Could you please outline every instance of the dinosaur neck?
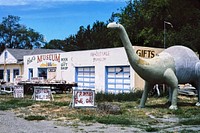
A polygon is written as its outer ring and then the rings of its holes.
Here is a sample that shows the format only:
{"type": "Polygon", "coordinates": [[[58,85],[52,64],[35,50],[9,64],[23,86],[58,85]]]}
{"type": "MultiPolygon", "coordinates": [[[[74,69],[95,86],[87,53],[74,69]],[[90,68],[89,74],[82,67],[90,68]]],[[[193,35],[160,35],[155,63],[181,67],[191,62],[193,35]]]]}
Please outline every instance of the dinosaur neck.
{"type": "Polygon", "coordinates": [[[136,68],[134,67],[138,66],[138,62],[140,57],[138,56],[133,48],[128,36],[126,31],[122,25],[120,25],[119,28],[119,34],[121,39],[127,55],[130,63],[132,66],[132,67],[136,68]]]}

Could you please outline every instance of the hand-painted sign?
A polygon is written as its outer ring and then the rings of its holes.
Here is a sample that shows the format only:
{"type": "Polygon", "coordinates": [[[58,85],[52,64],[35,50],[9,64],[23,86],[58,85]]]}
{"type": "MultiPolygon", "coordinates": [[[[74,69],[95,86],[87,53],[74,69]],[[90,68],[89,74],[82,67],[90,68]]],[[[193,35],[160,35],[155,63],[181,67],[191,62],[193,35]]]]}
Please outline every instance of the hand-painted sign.
{"type": "Polygon", "coordinates": [[[34,92],[33,96],[34,100],[39,101],[50,101],[51,99],[51,94],[52,96],[51,91],[50,87],[45,86],[43,87],[39,86],[35,86],[34,88],[34,92]]]}
{"type": "Polygon", "coordinates": [[[95,98],[94,100],[95,96],[95,91],[93,90],[74,90],[73,93],[73,107],[94,107],[94,102],[95,98]]]}
{"type": "Polygon", "coordinates": [[[68,58],[61,58],[61,70],[67,70],[68,68],[68,58]]]}
{"type": "Polygon", "coordinates": [[[27,61],[27,65],[35,61],[36,59],[36,57],[34,56],[32,56],[28,58],[27,61]]]}
{"type": "Polygon", "coordinates": [[[93,62],[101,62],[106,60],[108,56],[109,57],[110,56],[110,52],[108,51],[94,51],[96,52],[92,52],[91,51],[90,56],[93,57],[93,62]]]}
{"type": "Polygon", "coordinates": [[[37,63],[39,63],[45,61],[49,61],[60,62],[60,54],[47,54],[45,55],[38,55],[37,58],[37,63]]]}
{"type": "Polygon", "coordinates": [[[23,98],[24,96],[24,87],[20,85],[15,85],[17,86],[14,86],[13,94],[14,98],[23,98]]]}
{"type": "Polygon", "coordinates": [[[135,52],[141,57],[148,58],[153,58],[156,54],[157,53],[153,50],[145,50],[139,49],[135,52]]]}

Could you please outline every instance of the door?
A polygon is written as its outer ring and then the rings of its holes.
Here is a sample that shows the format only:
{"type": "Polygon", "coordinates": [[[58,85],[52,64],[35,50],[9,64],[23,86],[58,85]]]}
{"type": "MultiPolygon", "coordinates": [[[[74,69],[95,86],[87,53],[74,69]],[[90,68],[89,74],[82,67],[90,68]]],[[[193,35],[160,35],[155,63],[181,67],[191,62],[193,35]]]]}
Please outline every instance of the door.
{"type": "Polygon", "coordinates": [[[33,68],[29,68],[28,71],[28,78],[30,81],[33,76],[33,68]]]}
{"type": "Polygon", "coordinates": [[[107,66],[106,69],[106,76],[105,80],[106,93],[112,93],[116,94],[119,93],[130,92],[130,66],[107,66]]]}
{"type": "Polygon", "coordinates": [[[93,89],[94,91],[95,87],[95,67],[91,66],[93,67],[76,67],[76,71],[75,78],[76,78],[75,80],[78,85],[78,89],[93,89]]]}

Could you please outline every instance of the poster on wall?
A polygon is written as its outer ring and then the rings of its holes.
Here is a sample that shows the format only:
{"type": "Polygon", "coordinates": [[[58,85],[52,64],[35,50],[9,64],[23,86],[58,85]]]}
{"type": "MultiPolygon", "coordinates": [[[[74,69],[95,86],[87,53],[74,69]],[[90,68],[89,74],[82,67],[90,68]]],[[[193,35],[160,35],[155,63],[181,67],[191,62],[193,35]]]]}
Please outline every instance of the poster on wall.
{"type": "Polygon", "coordinates": [[[14,87],[13,94],[14,98],[24,98],[24,87],[21,85],[17,85],[15,86],[14,87]]]}
{"type": "Polygon", "coordinates": [[[43,87],[39,86],[35,86],[34,89],[33,99],[37,101],[50,101],[52,97],[52,95],[50,87],[46,86],[41,86],[43,87]]]}
{"type": "Polygon", "coordinates": [[[74,90],[73,91],[73,107],[93,107],[95,106],[95,102],[93,101],[95,101],[94,97],[95,99],[95,91],[93,90],[80,90],[76,89],[74,90]]]}

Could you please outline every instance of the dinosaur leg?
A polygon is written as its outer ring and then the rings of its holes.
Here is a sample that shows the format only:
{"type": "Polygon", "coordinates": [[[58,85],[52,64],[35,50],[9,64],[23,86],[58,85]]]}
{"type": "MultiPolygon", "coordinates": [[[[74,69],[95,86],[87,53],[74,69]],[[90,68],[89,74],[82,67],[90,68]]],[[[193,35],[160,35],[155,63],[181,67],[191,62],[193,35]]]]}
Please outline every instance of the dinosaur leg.
{"type": "Polygon", "coordinates": [[[171,87],[168,87],[169,91],[169,97],[168,102],[171,103],[172,101],[172,91],[171,87]]]}
{"type": "Polygon", "coordinates": [[[167,69],[164,74],[165,82],[170,86],[172,90],[171,89],[172,93],[171,102],[172,102],[170,107],[168,108],[171,109],[176,110],[177,108],[177,102],[178,88],[178,80],[173,70],[171,69],[167,69]]]}
{"type": "Polygon", "coordinates": [[[147,98],[149,90],[153,88],[153,84],[150,83],[145,81],[145,84],[144,89],[140,103],[139,108],[144,108],[145,106],[145,105],[147,98]]]}
{"type": "Polygon", "coordinates": [[[200,106],[200,84],[199,87],[197,89],[198,101],[196,104],[196,106],[200,106]]]}
{"type": "Polygon", "coordinates": [[[196,106],[200,106],[200,82],[197,81],[193,86],[197,89],[198,103],[197,101],[196,106]]]}

